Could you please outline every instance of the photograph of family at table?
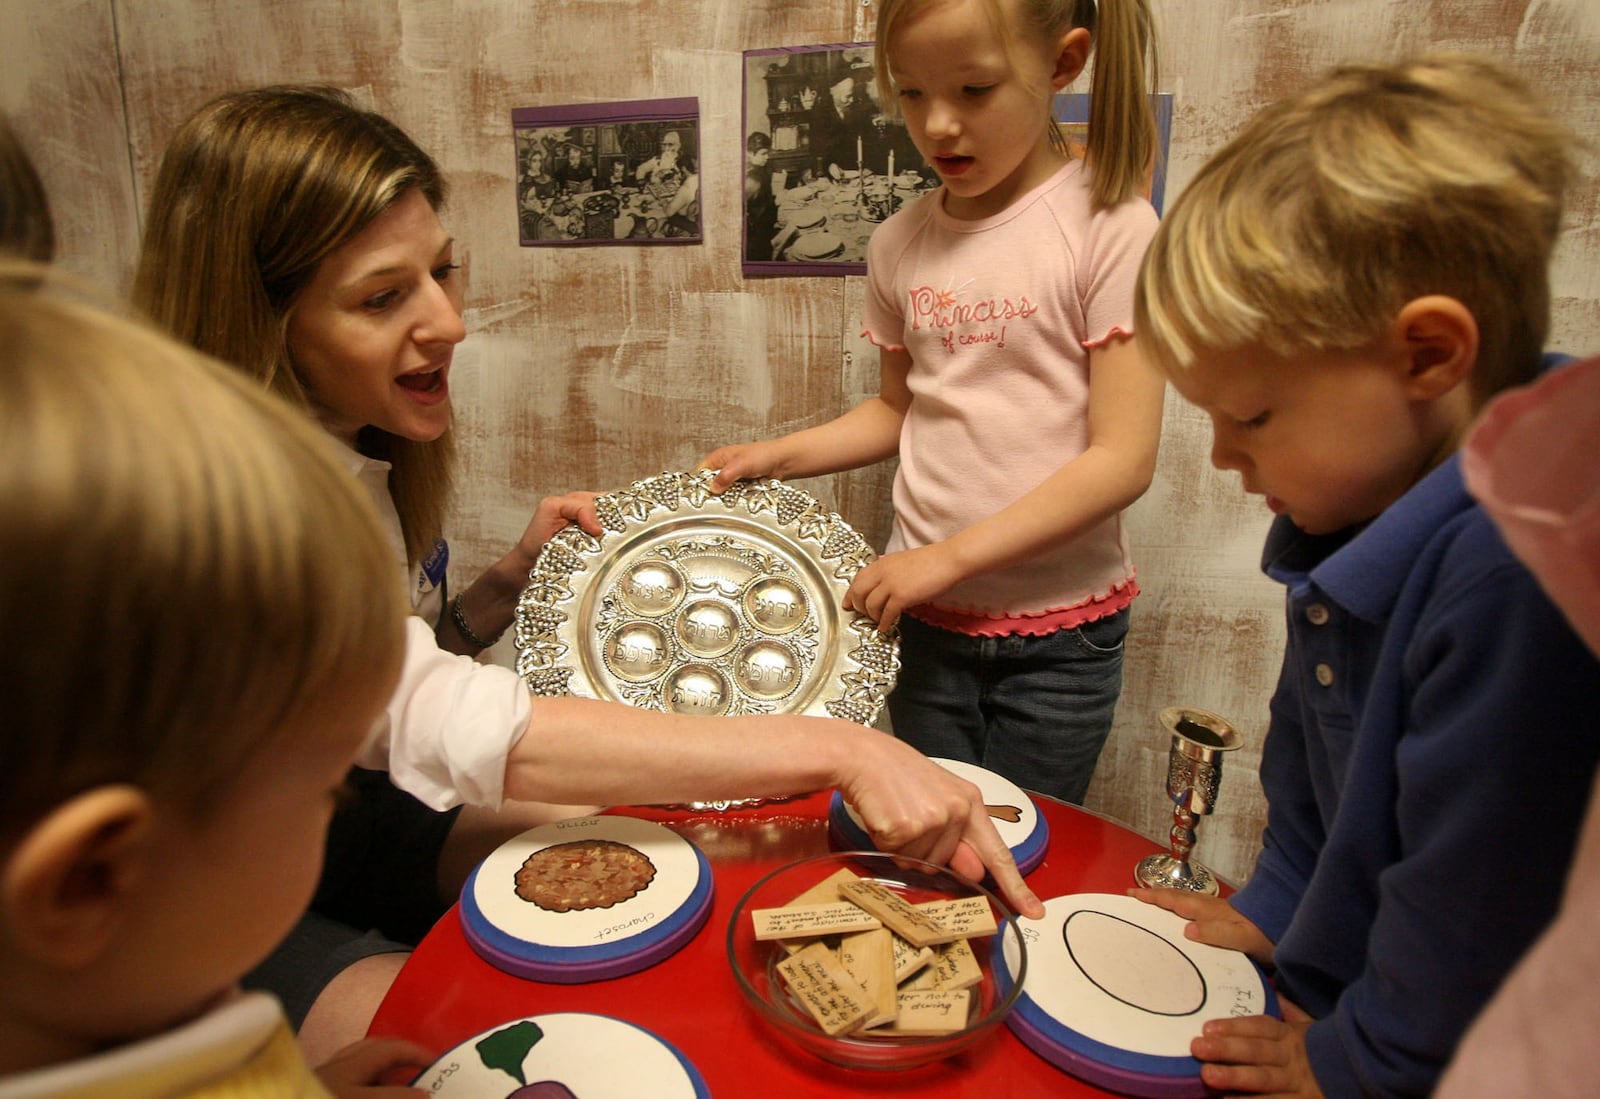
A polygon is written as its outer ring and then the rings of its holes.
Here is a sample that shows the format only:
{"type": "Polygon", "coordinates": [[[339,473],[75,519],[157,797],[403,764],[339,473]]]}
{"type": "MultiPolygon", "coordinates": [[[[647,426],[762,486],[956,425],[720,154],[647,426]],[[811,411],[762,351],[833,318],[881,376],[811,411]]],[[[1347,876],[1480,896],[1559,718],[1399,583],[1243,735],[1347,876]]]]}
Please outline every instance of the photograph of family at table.
{"type": "MultiPolygon", "coordinates": [[[[1205,426],[1205,463],[1270,512],[1258,562],[1286,623],[1265,713],[1254,716],[1266,810],[1249,876],[1219,896],[1126,887],[1186,921],[1189,939],[1244,953],[1272,978],[1278,1012],[1206,1021],[1191,1044],[1198,1079],[1217,1093],[1285,1096],[1587,1094],[1584,1040],[1600,1023],[1590,867],[1600,827],[1593,706],[1600,693],[1600,477],[1586,449],[1600,403],[1597,362],[1572,362],[1553,337],[1552,268],[1592,164],[1568,121],[1519,67],[1483,51],[1420,49],[1378,58],[1327,58],[1214,142],[1158,216],[1142,192],[1160,143],[1149,101],[1172,54],[1152,0],[874,0],[871,45],[746,52],[742,198],[733,201],[742,261],[864,263],[857,327],[877,360],[877,387],[751,438],[731,419],[688,440],[717,492],[750,478],[804,480],[893,462],[888,541],[851,579],[841,607],[898,636],[901,665],[883,729],[793,712],[702,718],[577,697],[543,697],[493,657],[541,549],[566,527],[601,537],[596,484],[558,483],[517,503],[514,526],[481,568],[450,560],[465,413],[483,391],[456,353],[493,319],[471,310],[469,211],[446,163],[372,98],[312,80],[259,81],[187,100],[152,158],[129,285],[73,274],[59,234],[70,156],[0,107],[0,525],[11,582],[0,595],[14,686],[0,742],[0,1096],[393,1095],[441,1050],[437,1032],[367,1037],[375,1016],[485,856],[529,826],[621,807],[841,792],[876,845],[984,879],[1027,921],[1044,913],[973,786],[936,759],[989,768],[1052,805],[1081,806],[1102,780],[1142,587],[1126,517],[1155,486],[1174,411],[1205,426]],[[1086,83],[1094,95],[1085,147],[1071,146],[1050,113],[1054,94],[1086,83]]],[[[709,238],[699,118],[515,127],[508,179],[522,244],[709,238]]]]}
{"type": "Polygon", "coordinates": [[[687,240],[700,238],[698,124],[690,119],[652,122],[609,122],[583,126],[519,127],[516,132],[519,223],[522,243],[593,243],[660,239],[687,240]]]}
{"type": "Polygon", "coordinates": [[[748,262],[863,264],[866,258],[866,241],[875,227],[901,206],[936,186],[937,175],[924,159],[892,104],[884,106],[875,78],[871,42],[793,50],[754,50],[746,54],[745,98],[747,205],[744,258],[748,262]]]}

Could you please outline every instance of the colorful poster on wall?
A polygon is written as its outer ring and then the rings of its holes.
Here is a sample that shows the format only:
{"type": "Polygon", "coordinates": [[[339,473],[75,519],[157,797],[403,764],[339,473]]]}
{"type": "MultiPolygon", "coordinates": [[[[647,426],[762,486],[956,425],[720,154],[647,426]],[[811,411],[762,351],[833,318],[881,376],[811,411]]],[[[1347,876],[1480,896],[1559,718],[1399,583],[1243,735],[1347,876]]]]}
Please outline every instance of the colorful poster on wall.
{"type": "Polygon", "coordinates": [[[512,109],[519,242],[525,246],[700,243],[703,239],[700,200],[699,111],[697,97],[512,109]]]}
{"type": "MultiPolygon", "coordinates": [[[[747,276],[851,275],[864,273],[868,239],[876,226],[902,206],[939,186],[938,176],[918,153],[902,121],[890,119],[879,102],[873,65],[873,43],[853,43],[751,50],[744,53],[744,192],[742,272],[747,276]]],[[[1148,193],[1159,214],[1163,197],[1172,113],[1171,94],[1152,96],[1157,119],[1159,149],[1148,193]]],[[[1088,117],[1088,94],[1064,93],[1056,97],[1055,117],[1080,145],[1088,117]]]]}

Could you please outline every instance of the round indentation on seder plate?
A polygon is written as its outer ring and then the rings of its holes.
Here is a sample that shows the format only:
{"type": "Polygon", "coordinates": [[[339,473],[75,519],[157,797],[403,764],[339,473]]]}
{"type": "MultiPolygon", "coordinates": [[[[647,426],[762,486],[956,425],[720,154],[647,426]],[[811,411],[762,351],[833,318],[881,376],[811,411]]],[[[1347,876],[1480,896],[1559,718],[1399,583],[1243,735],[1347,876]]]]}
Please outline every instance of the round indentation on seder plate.
{"type": "Polygon", "coordinates": [[[739,624],[737,616],[731,607],[717,600],[706,599],[693,602],[684,607],[676,621],[675,632],[684,649],[697,656],[708,659],[720,656],[730,651],[739,641],[739,624]]]}
{"type": "Polygon", "coordinates": [[[610,672],[618,678],[631,683],[647,683],[659,677],[666,668],[670,653],[669,641],[664,631],[654,623],[641,621],[624,624],[614,631],[605,646],[605,660],[610,672]]]}
{"type": "Polygon", "coordinates": [[[663,701],[666,709],[673,713],[714,716],[726,713],[731,703],[731,692],[728,682],[718,670],[708,665],[691,663],[682,666],[671,673],[664,682],[663,701]]]}
{"type": "Polygon", "coordinates": [[[786,697],[796,689],[801,679],[801,667],[798,659],[788,647],[774,641],[762,640],[746,646],[735,659],[734,676],[739,688],[754,698],[764,701],[775,701],[786,697]]]}
{"type": "Polygon", "coordinates": [[[685,582],[681,572],[666,562],[644,560],[631,565],[618,581],[616,590],[622,603],[633,612],[646,617],[658,617],[670,613],[682,602],[685,592],[685,582]]]}
{"type": "Polygon", "coordinates": [[[754,581],[745,590],[742,601],[745,612],[755,625],[768,634],[779,635],[790,633],[804,622],[808,613],[808,603],[804,592],[798,584],[786,578],[769,576],[754,581]]]}

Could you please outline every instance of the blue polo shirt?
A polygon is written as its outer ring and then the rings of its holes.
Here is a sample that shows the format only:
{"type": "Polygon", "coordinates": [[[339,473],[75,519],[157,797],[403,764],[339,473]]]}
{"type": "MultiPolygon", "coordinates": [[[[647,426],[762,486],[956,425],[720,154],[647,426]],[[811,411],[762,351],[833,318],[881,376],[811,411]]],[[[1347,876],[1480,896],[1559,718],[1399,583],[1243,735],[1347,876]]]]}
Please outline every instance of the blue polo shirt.
{"type": "Polygon", "coordinates": [[[1261,777],[1269,808],[1263,848],[1252,877],[1232,903],[1274,941],[1277,988],[1317,1019],[1307,1034],[1308,1058],[1327,1095],[1428,1093],[1469,1022],[1555,913],[1600,751],[1600,667],[1464,488],[1458,457],[1451,457],[1368,525],[1336,536],[1309,536],[1281,516],[1268,533],[1263,569],[1287,588],[1287,645],[1263,750],[1261,777]]]}

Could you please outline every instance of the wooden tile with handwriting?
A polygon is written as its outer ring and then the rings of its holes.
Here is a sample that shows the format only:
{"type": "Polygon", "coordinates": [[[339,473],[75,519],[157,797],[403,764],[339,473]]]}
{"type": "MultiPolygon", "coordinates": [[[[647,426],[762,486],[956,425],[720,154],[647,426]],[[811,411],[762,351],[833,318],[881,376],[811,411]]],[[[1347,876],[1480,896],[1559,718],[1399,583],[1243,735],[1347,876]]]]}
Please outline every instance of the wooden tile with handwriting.
{"type": "Polygon", "coordinates": [[[793,994],[798,998],[826,1034],[837,1035],[856,1029],[873,1013],[864,992],[825,944],[816,942],[779,962],[777,968],[793,994]]]}
{"type": "Polygon", "coordinates": [[[853,903],[842,901],[831,904],[776,907],[752,910],[756,940],[761,941],[811,938],[869,930],[881,926],[880,920],[853,903]]]}
{"type": "Polygon", "coordinates": [[[873,1011],[862,1025],[871,1026],[894,1020],[897,1013],[896,984],[892,943],[895,936],[885,928],[881,928],[842,936],[839,946],[839,961],[861,986],[873,1011]]]}
{"type": "Polygon", "coordinates": [[[853,882],[840,884],[839,888],[841,896],[858,905],[914,946],[920,947],[937,945],[966,937],[964,932],[951,930],[897,893],[878,882],[862,879],[853,882]]]}

